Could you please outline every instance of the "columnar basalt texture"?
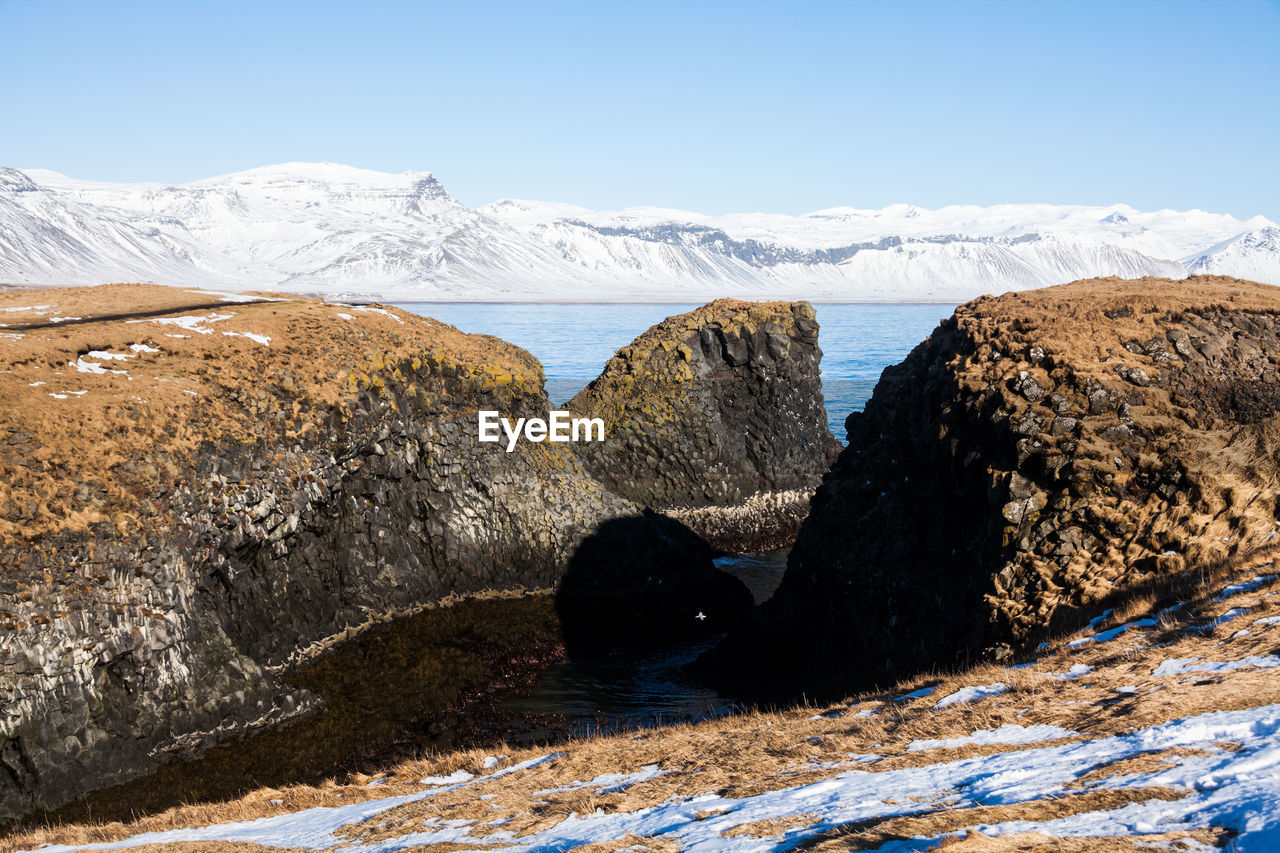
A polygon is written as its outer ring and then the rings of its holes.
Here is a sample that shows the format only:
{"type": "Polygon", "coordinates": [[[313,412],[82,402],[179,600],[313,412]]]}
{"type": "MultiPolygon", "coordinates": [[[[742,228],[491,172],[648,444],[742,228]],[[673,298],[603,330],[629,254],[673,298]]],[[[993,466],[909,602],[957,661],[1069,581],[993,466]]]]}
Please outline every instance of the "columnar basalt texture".
{"type": "MultiPolygon", "coordinates": [[[[655,325],[608,361],[605,371],[567,405],[576,414],[602,417],[610,441],[577,446],[589,469],[612,491],[656,509],[739,506],[759,494],[797,492],[803,505],[839,448],[827,427],[821,391],[818,327],[812,306],[804,302],[757,303],[723,299],[655,325]]],[[[778,535],[774,524],[745,517],[729,531],[724,520],[704,514],[680,517],[721,547],[766,547],[789,542],[795,526],[778,535]]]]}
{"type": "Polygon", "coordinates": [[[460,596],[555,586],[580,541],[604,520],[638,513],[638,507],[605,491],[565,445],[523,443],[514,450],[476,442],[476,410],[494,408],[514,417],[546,416],[549,406],[538,361],[513,345],[393,310],[332,305],[315,300],[230,302],[174,289],[132,285],[4,294],[0,352],[8,368],[0,377],[0,666],[0,818],[56,806],[86,792],[148,773],[169,757],[193,755],[216,741],[276,725],[317,709],[318,697],[284,682],[291,668],[355,626],[460,596]]]}
{"type": "Polygon", "coordinates": [[[963,305],[900,365],[886,369],[865,412],[848,416],[849,445],[826,476],[789,559],[784,581],[775,597],[700,664],[704,672],[743,695],[834,695],[971,658],[1009,659],[1060,628],[1072,628],[1130,592],[1255,547],[1276,535],[1280,456],[1280,289],[1232,279],[1205,276],[1181,281],[1104,279],[979,299],[963,305]]]}

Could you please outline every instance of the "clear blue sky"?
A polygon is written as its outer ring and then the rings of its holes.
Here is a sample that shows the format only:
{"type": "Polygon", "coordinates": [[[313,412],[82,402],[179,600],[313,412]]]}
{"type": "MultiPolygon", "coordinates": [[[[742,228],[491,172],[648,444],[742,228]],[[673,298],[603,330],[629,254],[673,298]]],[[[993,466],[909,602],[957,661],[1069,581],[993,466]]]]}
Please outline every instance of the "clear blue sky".
{"type": "Polygon", "coordinates": [[[54,170],[98,180],[179,182],[287,160],[332,161],[385,171],[432,170],[462,202],[475,205],[506,196],[562,201],[602,208],[650,203],[717,213],[736,211],[804,212],[825,207],[1044,201],[1203,209],[1280,219],[1280,0],[1225,2],[795,2],[486,3],[52,2],[0,1],[0,164],[54,170]]]}

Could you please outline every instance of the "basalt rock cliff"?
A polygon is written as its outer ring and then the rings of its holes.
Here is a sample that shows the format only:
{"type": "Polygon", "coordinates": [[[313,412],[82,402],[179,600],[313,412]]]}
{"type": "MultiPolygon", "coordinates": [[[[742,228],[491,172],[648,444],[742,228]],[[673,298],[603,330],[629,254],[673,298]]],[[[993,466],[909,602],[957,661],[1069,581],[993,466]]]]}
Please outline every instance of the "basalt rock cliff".
{"type": "Polygon", "coordinates": [[[821,391],[818,328],[813,308],[806,302],[757,303],[723,299],[657,324],[611,358],[602,374],[567,404],[574,413],[602,417],[611,440],[577,447],[588,468],[612,491],[683,520],[714,545],[730,550],[760,549],[788,544],[808,510],[808,497],[839,449],[826,424],[821,391]]]}
{"type": "Polygon", "coordinates": [[[602,487],[566,444],[520,442],[514,451],[477,441],[476,411],[495,408],[512,418],[548,416],[540,364],[518,347],[398,311],[327,304],[317,300],[245,300],[159,287],[117,286],[3,294],[0,389],[0,718],[0,819],[57,806],[90,791],[148,774],[170,758],[196,755],[211,744],[284,724],[318,710],[324,699],[288,683],[290,671],[371,623],[469,596],[513,596],[556,587],[583,539],[609,520],[639,517],[640,507],[602,487]]]}
{"type": "Polygon", "coordinates": [[[1267,542],[1276,535],[1280,469],[1280,289],[1233,279],[1204,276],[1183,281],[1102,279],[976,300],[963,305],[899,365],[886,369],[865,411],[848,416],[849,445],[825,477],[789,558],[786,576],[777,594],[700,663],[704,673],[737,692],[759,696],[834,695],[969,658],[1012,659],[1059,629],[1074,628],[1122,598],[1267,542]]]}

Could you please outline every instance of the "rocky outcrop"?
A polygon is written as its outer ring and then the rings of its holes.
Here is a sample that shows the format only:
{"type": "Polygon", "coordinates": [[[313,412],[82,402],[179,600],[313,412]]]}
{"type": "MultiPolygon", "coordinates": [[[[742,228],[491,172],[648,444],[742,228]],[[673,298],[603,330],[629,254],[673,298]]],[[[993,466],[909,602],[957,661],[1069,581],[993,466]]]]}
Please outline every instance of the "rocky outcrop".
{"type": "Polygon", "coordinates": [[[1195,278],[1184,281],[1105,279],[975,300],[962,306],[902,363],[885,371],[866,410],[848,417],[849,445],[826,476],[791,554],[779,593],[701,663],[702,672],[739,693],[776,696],[837,694],[978,656],[1006,661],[1061,628],[1074,628],[1113,601],[1265,543],[1276,534],[1280,441],[1280,289],[1232,279],[1195,278]]]}
{"type": "Polygon", "coordinates": [[[603,418],[610,441],[577,446],[586,465],[608,488],[638,503],[675,514],[717,546],[730,550],[760,549],[789,543],[807,509],[808,497],[839,448],[826,426],[819,371],[818,323],[808,302],[755,303],[723,299],[655,325],[608,361],[604,372],[567,405],[575,413],[603,418]],[[689,511],[709,507],[737,507],[737,512],[689,511]]]}
{"type": "Polygon", "coordinates": [[[476,410],[496,409],[511,417],[547,416],[541,365],[519,348],[397,311],[336,306],[313,300],[200,304],[202,297],[164,288],[132,286],[41,292],[38,301],[56,306],[38,317],[12,311],[0,343],[10,369],[0,379],[0,467],[0,814],[0,818],[58,805],[89,791],[148,773],[171,757],[194,755],[212,743],[295,720],[321,706],[316,694],[287,685],[291,669],[356,625],[473,594],[555,587],[581,540],[607,519],[636,515],[638,507],[604,490],[564,444],[519,444],[514,451],[477,441],[476,410]],[[50,313],[75,314],[75,321],[50,322],[50,313]],[[100,320],[124,304],[131,315],[100,320]]]}

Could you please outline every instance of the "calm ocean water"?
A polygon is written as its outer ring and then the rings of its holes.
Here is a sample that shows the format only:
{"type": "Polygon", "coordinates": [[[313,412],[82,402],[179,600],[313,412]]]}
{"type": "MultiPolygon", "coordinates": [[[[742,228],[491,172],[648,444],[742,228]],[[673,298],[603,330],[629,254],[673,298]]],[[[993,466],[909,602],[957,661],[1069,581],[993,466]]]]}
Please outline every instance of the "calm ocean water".
{"type": "MultiPolygon", "coordinates": [[[[547,391],[553,402],[562,405],[597,375],[614,352],[663,319],[696,308],[696,304],[532,304],[500,303],[401,303],[399,307],[457,326],[463,331],[491,334],[527,349],[542,362],[547,376],[547,391]]],[[[844,419],[852,411],[863,408],[883,368],[899,362],[953,310],[954,305],[919,305],[826,304],[815,306],[821,331],[823,389],[831,432],[843,442],[845,438],[844,419]]]]}

